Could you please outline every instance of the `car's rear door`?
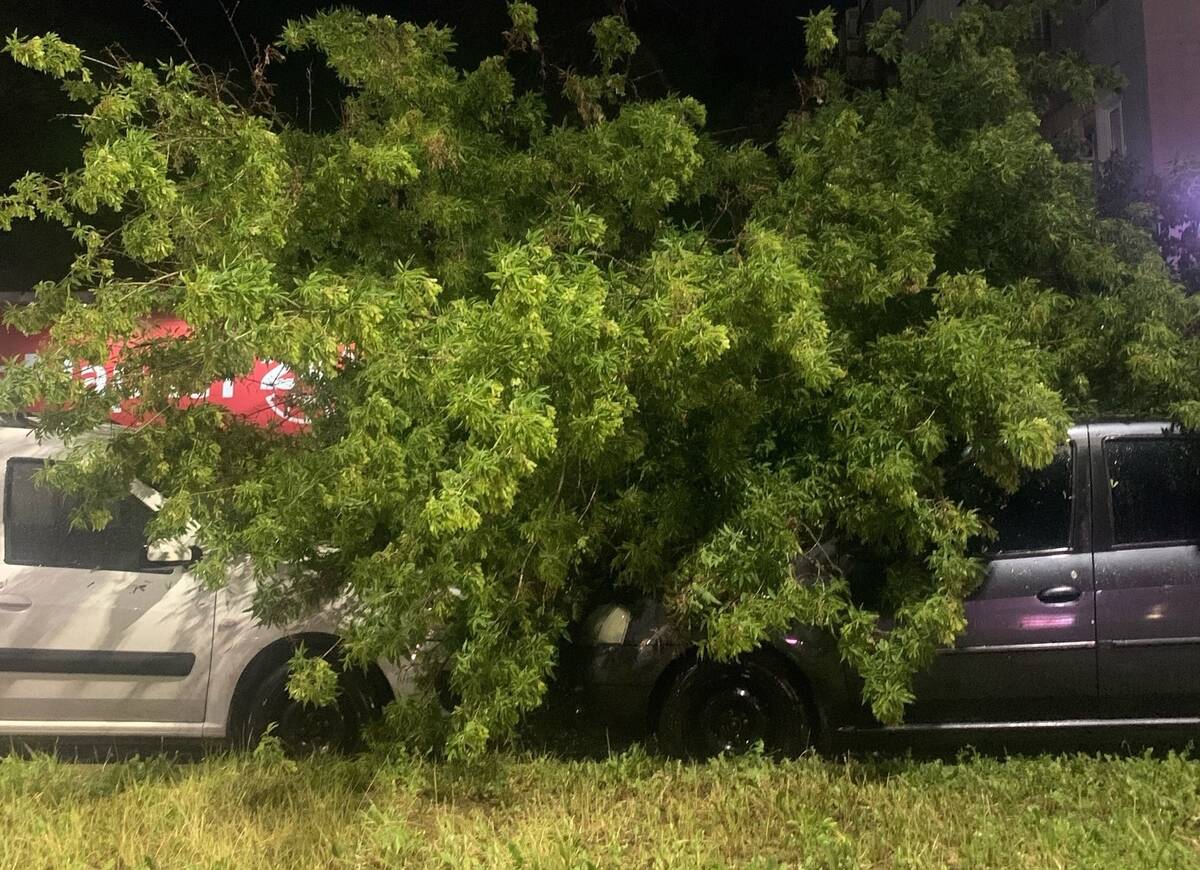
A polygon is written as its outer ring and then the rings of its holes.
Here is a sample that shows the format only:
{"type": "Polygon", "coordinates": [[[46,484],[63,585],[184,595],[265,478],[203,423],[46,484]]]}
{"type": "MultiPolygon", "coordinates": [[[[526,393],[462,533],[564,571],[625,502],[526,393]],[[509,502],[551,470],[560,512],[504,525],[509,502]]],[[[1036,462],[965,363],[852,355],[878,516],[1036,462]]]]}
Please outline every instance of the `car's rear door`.
{"type": "Polygon", "coordinates": [[[914,681],[916,700],[905,719],[914,724],[958,722],[1023,722],[1086,715],[1097,700],[1095,602],[1087,504],[1088,476],[1086,429],[1072,429],[1072,439],[1049,468],[1030,475],[1018,491],[994,507],[999,538],[989,559],[985,580],[966,603],[967,627],[953,648],[941,650],[932,665],[914,681]]]}
{"type": "Polygon", "coordinates": [[[1095,523],[1099,680],[1107,716],[1135,718],[1198,714],[1200,693],[1200,440],[1163,423],[1094,425],[1092,439],[1096,448],[1093,462],[1095,523]]]}
{"type": "Polygon", "coordinates": [[[26,430],[0,428],[0,466],[5,476],[0,513],[0,730],[12,732],[17,722],[36,720],[48,723],[134,723],[168,725],[203,722],[213,633],[214,595],[188,577],[183,567],[152,568],[144,562],[144,527],[151,509],[131,495],[117,506],[110,524],[100,532],[69,528],[73,499],[39,484],[36,476],[55,448],[37,444],[26,430]]]}

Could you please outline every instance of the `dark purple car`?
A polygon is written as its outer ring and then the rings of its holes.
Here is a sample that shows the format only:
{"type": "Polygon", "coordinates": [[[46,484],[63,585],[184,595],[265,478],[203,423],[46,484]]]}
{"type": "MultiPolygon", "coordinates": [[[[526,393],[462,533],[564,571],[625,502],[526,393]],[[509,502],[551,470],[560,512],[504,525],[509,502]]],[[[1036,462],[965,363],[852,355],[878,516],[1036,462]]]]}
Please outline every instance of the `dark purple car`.
{"type": "Polygon", "coordinates": [[[671,631],[660,608],[652,603],[597,608],[583,629],[583,681],[592,709],[610,726],[656,734],[667,752],[695,757],[746,750],[760,740],[768,751],[791,755],[809,746],[832,748],[874,733],[935,731],[975,738],[982,732],[1000,732],[1200,725],[1200,440],[1167,423],[1101,423],[1076,426],[1056,462],[1033,477],[998,510],[995,521],[999,536],[989,557],[988,577],[967,602],[968,629],[917,678],[904,726],[884,728],[861,703],[856,679],[841,661],[830,635],[800,626],[733,664],[702,661],[671,631]]]}

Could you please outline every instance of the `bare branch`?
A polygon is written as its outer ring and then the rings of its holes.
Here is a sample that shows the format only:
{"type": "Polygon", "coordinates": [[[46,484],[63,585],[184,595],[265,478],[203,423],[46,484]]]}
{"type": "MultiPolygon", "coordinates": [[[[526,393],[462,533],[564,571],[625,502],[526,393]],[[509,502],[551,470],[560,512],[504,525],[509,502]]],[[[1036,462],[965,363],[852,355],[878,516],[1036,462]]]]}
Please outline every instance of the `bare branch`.
{"type": "Polygon", "coordinates": [[[240,5],[240,0],[233,5],[232,9],[227,6],[224,0],[217,0],[218,3],[236,39],[247,70],[253,78],[255,70],[255,66],[251,59],[242,36],[235,23],[235,16],[240,5]]]}
{"type": "Polygon", "coordinates": [[[169,19],[162,7],[162,0],[143,0],[144,7],[156,15],[160,21],[174,36],[190,62],[198,69],[202,66],[192,53],[185,38],[169,19]]]}

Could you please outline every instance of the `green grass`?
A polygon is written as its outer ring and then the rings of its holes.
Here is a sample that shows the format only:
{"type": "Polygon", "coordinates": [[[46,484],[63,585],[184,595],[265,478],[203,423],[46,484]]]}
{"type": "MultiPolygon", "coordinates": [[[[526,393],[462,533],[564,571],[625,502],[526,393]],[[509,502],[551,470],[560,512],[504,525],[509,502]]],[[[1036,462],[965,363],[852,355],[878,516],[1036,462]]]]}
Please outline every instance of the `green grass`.
{"type": "Polygon", "coordinates": [[[690,766],[659,760],[635,750],[603,761],[568,761],[531,757],[502,759],[489,774],[464,779],[435,764],[367,758],[296,763],[244,756],[178,763],[159,758],[108,764],[77,764],[41,757],[0,761],[0,867],[467,867],[471,866],[598,867],[806,866],[811,867],[1200,867],[1200,763],[1180,756],[968,758],[958,762],[863,759],[842,762],[808,758],[780,765],[757,759],[690,766]]]}

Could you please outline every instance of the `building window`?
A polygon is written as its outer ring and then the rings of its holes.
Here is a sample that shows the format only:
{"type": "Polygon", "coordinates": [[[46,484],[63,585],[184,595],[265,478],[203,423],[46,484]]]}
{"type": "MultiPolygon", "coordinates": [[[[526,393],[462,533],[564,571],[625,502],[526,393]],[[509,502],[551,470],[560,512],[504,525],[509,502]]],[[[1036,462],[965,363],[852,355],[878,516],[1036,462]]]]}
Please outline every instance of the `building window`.
{"type": "Polygon", "coordinates": [[[1109,110],[1109,122],[1110,156],[1117,155],[1122,155],[1126,154],[1122,104],[1118,103],[1115,107],[1109,110]]]}
{"type": "Polygon", "coordinates": [[[1097,129],[1094,114],[1089,112],[1079,125],[1082,132],[1080,137],[1081,145],[1081,158],[1088,161],[1094,161],[1097,157],[1097,129]]]}
{"type": "MultiPolygon", "coordinates": [[[[1114,157],[1128,154],[1124,125],[1124,116],[1121,95],[1116,92],[1103,92],[1098,94],[1094,107],[1094,113],[1096,136],[1095,159],[1102,164],[1114,157]]],[[[1120,68],[1115,66],[1116,73],[1120,74],[1120,68]]]]}
{"type": "Polygon", "coordinates": [[[1043,47],[1048,48],[1052,46],[1053,18],[1050,12],[1043,12],[1037,24],[1035,32],[1035,39],[1043,47]]]}

